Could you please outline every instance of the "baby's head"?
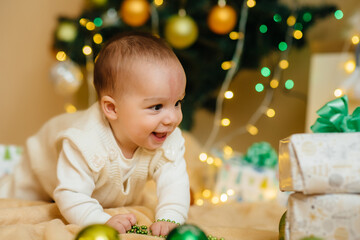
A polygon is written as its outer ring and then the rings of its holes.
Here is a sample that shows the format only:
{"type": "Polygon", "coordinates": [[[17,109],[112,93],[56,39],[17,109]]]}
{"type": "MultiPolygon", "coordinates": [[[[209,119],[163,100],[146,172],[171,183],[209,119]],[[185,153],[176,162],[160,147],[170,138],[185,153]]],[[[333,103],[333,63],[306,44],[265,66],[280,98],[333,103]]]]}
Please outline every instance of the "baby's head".
{"type": "Polygon", "coordinates": [[[180,123],[182,119],[181,102],[185,94],[186,77],[183,69],[177,57],[165,41],[149,34],[141,33],[129,33],[117,36],[107,42],[100,52],[95,63],[94,76],[94,84],[99,97],[99,101],[103,112],[110,124],[115,137],[125,156],[131,156],[139,146],[152,150],[160,147],[167,137],[180,123]]]}

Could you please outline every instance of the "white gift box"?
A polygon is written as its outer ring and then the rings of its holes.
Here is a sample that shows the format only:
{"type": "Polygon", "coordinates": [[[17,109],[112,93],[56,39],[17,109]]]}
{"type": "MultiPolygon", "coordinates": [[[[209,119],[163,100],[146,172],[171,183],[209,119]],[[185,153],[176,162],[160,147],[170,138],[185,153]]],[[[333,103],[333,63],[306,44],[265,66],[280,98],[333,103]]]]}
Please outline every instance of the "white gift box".
{"type": "Polygon", "coordinates": [[[279,152],[279,182],[281,191],[289,191],[302,192],[306,194],[341,193],[360,193],[360,132],[355,133],[326,133],[304,134],[295,134],[287,138],[280,141],[279,152]]]}
{"type": "Polygon", "coordinates": [[[276,199],[280,192],[277,177],[277,170],[269,168],[261,168],[253,166],[254,165],[244,163],[244,161],[240,159],[233,159],[224,161],[222,166],[218,172],[214,192],[219,195],[228,193],[230,189],[229,200],[244,201],[244,202],[267,201],[276,199]]]}
{"type": "Polygon", "coordinates": [[[326,240],[352,240],[350,239],[356,240],[360,239],[360,195],[356,194],[334,194],[312,195],[305,195],[301,193],[294,193],[289,196],[288,203],[288,208],[286,216],[285,229],[285,240],[299,240],[305,237],[314,236],[326,240]]]}

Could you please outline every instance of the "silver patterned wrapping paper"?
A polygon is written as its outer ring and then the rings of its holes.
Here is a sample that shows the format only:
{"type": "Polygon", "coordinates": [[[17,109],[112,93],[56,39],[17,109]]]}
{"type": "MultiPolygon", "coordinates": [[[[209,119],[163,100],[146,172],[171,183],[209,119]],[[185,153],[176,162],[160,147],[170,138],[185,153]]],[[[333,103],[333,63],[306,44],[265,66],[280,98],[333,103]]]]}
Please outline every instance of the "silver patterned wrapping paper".
{"type": "Polygon", "coordinates": [[[299,240],[305,237],[314,236],[326,240],[360,240],[360,195],[356,194],[335,194],[313,195],[305,195],[301,193],[294,193],[289,196],[285,227],[285,240],[299,240]]]}
{"type": "Polygon", "coordinates": [[[306,194],[343,193],[360,193],[360,132],[355,133],[326,133],[304,134],[295,134],[287,138],[280,141],[279,150],[279,186],[281,191],[289,191],[302,192],[306,194]]]}

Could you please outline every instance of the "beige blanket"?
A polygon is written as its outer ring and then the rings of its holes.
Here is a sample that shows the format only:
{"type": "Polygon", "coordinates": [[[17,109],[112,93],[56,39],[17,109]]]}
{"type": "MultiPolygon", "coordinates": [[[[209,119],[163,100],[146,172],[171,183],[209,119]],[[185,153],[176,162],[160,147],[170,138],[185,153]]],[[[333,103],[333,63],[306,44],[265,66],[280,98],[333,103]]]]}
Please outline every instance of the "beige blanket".
{"type": "MultiPolygon", "coordinates": [[[[197,224],[205,233],[219,238],[223,237],[227,240],[274,240],[278,239],[278,223],[281,216],[285,209],[275,203],[227,203],[229,204],[204,206],[191,206],[187,223],[197,224]]],[[[19,200],[0,199],[0,239],[25,240],[73,240],[81,227],[73,224],[68,224],[62,217],[55,203],[51,203],[19,200]]],[[[153,211],[147,207],[139,207],[135,206],[110,209],[106,209],[107,213],[114,214],[133,212],[137,217],[139,225],[150,225],[154,219],[153,211]]],[[[125,240],[138,239],[142,240],[161,239],[150,235],[128,234],[121,234],[120,239],[125,240]]]]}

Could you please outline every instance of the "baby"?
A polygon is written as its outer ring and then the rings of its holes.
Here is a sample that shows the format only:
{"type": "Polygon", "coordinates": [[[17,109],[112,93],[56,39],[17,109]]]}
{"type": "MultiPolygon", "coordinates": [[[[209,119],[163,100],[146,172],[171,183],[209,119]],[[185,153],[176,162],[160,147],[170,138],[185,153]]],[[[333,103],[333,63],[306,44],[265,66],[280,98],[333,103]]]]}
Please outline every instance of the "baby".
{"type": "Polygon", "coordinates": [[[99,100],[88,109],[72,114],[64,114],[52,119],[43,126],[38,133],[27,140],[24,158],[13,174],[0,181],[0,198],[19,198],[33,200],[54,200],[62,214],[68,222],[84,226],[95,223],[108,224],[124,234],[137,221],[134,214],[121,214],[112,216],[104,212],[103,208],[120,207],[136,203],[147,180],[151,178],[156,182],[158,201],[156,209],[156,219],[161,219],[150,226],[153,235],[166,236],[178,223],[183,224],[187,218],[190,198],[189,182],[184,157],[184,140],[178,127],[182,119],[181,102],[185,94],[186,78],[185,73],[177,57],[162,39],[143,33],[128,33],[117,36],[106,43],[101,50],[95,62],[94,75],[94,84],[99,100]]]}

